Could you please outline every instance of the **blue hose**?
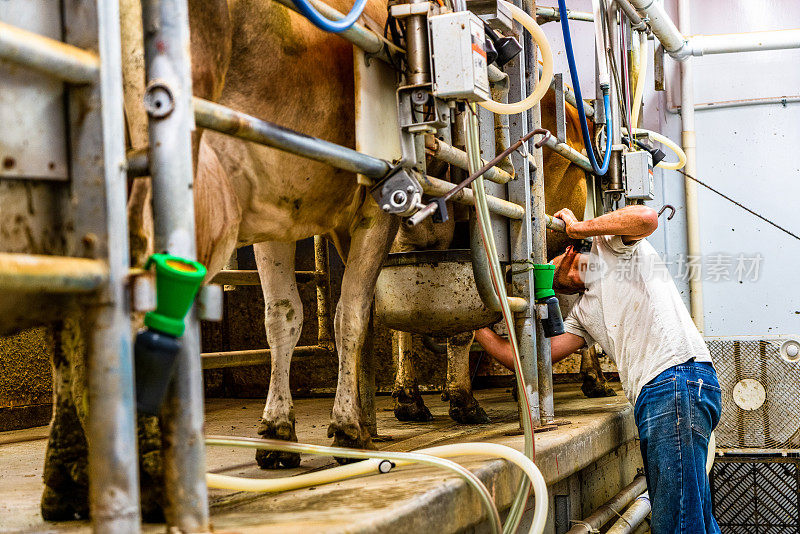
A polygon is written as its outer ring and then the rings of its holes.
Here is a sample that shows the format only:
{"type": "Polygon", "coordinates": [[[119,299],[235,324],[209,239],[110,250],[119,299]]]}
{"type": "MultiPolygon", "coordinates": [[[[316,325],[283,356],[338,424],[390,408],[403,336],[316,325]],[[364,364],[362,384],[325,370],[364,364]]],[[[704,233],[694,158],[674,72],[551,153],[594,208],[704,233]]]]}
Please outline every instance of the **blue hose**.
{"type": "Polygon", "coordinates": [[[558,0],[561,25],[567,57],[579,115],[581,124],[582,135],[593,170],[596,175],[602,176],[607,173],[610,160],[612,136],[612,123],[610,109],[610,100],[608,87],[602,87],[606,124],[606,146],[602,165],[598,166],[594,152],[593,143],[589,132],[587,120],[583,106],[583,102],[570,33],[565,0],[558,0]]]}
{"type": "Polygon", "coordinates": [[[293,0],[293,2],[300,12],[316,26],[321,29],[328,32],[337,33],[347,30],[360,18],[368,0],[356,0],[354,5],[350,12],[340,20],[334,21],[327,18],[321,14],[312,6],[308,0],[293,0]]]}

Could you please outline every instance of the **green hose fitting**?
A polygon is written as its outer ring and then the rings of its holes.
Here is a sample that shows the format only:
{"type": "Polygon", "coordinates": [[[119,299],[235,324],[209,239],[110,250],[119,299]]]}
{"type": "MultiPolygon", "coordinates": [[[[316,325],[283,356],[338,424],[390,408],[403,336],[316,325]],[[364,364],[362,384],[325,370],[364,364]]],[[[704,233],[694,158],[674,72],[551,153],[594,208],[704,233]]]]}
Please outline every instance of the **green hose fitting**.
{"type": "Polygon", "coordinates": [[[153,330],[176,337],[180,337],[185,329],[184,319],[207,272],[206,268],[200,263],[168,254],[152,254],[145,265],[146,270],[155,265],[156,277],[156,309],[145,314],[144,325],[153,330]]]}
{"type": "Polygon", "coordinates": [[[535,289],[534,294],[536,302],[537,301],[550,297],[555,296],[553,286],[555,266],[551,264],[534,264],[534,279],[535,289]]]}

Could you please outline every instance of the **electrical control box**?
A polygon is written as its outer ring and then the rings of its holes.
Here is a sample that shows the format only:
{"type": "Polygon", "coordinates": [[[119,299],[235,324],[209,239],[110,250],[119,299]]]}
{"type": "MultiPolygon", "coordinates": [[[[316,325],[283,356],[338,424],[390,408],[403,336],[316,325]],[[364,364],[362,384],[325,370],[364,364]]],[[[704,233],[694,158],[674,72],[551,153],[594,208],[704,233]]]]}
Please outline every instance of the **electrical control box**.
{"type": "Polygon", "coordinates": [[[653,200],[655,197],[654,180],[652,158],[649,152],[645,151],[632,151],[623,154],[623,171],[625,183],[625,193],[627,198],[634,200],[653,200]]]}
{"type": "Polygon", "coordinates": [[[431,60],[433,76],[433,93],[440,98],[455,98],[473,101],[481,101],[490,99],[487,58],[485,48],[485,33],[483,23],[477,15],[468,11],[459,11],[429,17],[431,60]]]}

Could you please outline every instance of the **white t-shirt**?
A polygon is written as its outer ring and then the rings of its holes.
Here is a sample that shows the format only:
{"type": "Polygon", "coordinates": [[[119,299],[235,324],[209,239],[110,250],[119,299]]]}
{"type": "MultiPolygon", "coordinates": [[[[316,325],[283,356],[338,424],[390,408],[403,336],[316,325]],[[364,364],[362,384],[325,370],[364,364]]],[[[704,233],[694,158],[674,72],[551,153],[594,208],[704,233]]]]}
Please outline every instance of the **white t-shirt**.
{"type": "Polygon", "coordinates": [[[564,321],[566,332],[584,337],[588,346],[596,341],[615,361],[626,396],[634,406],[642,387],[668,368],[684,363],[692,358],[701,362],[711,362],[711,356],[703,339],[693,322],[664,263],[653,247],[645,239],[626,245],[620,236],[598,236],[594,238],[584,278],[586,290],[579,298],[564,321]]]}

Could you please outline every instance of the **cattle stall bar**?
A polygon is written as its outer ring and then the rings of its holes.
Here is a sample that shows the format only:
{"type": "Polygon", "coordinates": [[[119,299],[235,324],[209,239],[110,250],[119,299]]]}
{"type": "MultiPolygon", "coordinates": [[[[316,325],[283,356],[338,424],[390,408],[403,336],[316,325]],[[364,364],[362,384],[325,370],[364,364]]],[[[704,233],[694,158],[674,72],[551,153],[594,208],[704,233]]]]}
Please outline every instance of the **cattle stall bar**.
{"type": "MultiPolygon", "coordinates": [[[[7,152],[20,156],[0,172],[0,179],[24,183],[37,193],[57,199],[61,206],[55,224],[71,224],[71,228],[48,228],[65,240],[63,255],[40,255],[3,251],[0,255],[0,289],[7,304],[38,303],[40,309],[79,305],[86,312],[88,361],[88,417],[86,428],[89,447],[90,499],[95,533],[139,532],[140,526],[138,470],[135,420],[130,309],[128,296],[129,260],[126,203],[125,156],[118,2],[76,0],[63,2],[10,2],[0,14],[0,58],[21,68],[16,70],[20,83],[12,85],[0,105],[6,118],[11,113],[15,124],[25,125],[26,118],[42,122],[27,127],[46,128],[67,148],[62,161],[56,152],[28,154],[23,150],[26,128],[6,128],[7,152]],[[55,123],[53,113],[43,114],[26,108],[15,110],[9,105],[14,97],[24,101],[25,96],[39,98],[53,96],[64,103],[64,123],[55,123]],[[65,43],[14,26],[33,20],[61,20],[65,43]],[[32,168],[37,158],[50,162],[49,173],[32,168]]],[[[53,38],[60,32],[49,32],[53,38]]]]}

